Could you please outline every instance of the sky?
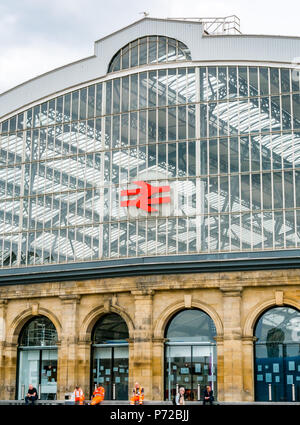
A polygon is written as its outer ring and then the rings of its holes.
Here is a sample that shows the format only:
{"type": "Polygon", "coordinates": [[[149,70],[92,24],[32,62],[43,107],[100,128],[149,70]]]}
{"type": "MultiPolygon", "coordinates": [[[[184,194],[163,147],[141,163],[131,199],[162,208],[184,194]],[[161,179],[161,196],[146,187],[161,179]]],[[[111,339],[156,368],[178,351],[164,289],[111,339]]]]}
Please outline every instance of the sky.
{"type": "Polygon", "coordinates": [[[169,0],[0,0],[0,93],[5,91],[21,83],[50,70],[88,56],[92,55],[95,41],[142,18],[144,12],[148,12],[150,17],[165,18],[186,17],[221,17],[235,14],[241,19],[241,31],[245,34],[269,34],[295,36],[300,36],[299,18],[300,14],[300,4],[299,0],[169,0]]]}

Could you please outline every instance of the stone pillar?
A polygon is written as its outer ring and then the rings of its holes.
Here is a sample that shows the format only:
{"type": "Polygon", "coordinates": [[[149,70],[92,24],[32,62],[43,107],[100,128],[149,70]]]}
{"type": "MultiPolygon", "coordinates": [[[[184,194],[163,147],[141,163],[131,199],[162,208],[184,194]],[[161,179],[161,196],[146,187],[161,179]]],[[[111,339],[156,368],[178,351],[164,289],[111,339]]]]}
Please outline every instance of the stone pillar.
{"type": "Polygon", "coordinates": [[[224,401],[243,401],[243,367],[242,358],[243,354],[242,343],[241,318],[241,300],[242,288],[239,287],[229,288],[220,288],[223,293],[223,312],[224,334],[223,348],[224,352],[224,401]]]}
{"type": "Polygon", "coordinates": [[[152,299],[154,291],[140,290],[136,291],[131,291],[135,299],[135,327],[133,341],[134,339],[133,348],[133,361],[131,362],[131,366],[133,373],[131,376],[131,380],[129,383],[129,394],[131,394],[132,389],[136,381],[140,383],[144,388],[145,392],[145,400],[152,400],[152,299]]]}
{"type": "Polygon", "coordinates": [[[132,396],[132,392],[135,380],[135,372],[134,368],[135,363],[134,356],[134,338],[128,338],[128,357],[129,355],[128,364],[128,369],[129,373],[128,374],[128,400],[132,396]]]}
{"type": "Polygon", "coordinates": [[[60,399],[64,399],[65,393],[68,392],[72,392],[77,384],[82,386],[82,382],[77,382],[78,378],[77,374],[77,366],[78,364],[77,359],[78,327],[78,323],[77,319],[78,315],[78,308],[80,300],[80,296],[76,295],[65,295],[61,297],[60,295],[62,312],[61,316],[62,332],[61,339],[58,345],[58,375],[57,398],[60,399]]]}
{"type": "Polygon", "coordinates": [[[244,397],[244,401],[254,401],[254,343],[258,338],[251,336],[245,336],[242,338],[243,348],[243,381],[244,397]]]}
{"type": "Polygon", "coordinates": [[[77,351],[77,378],[78,382],[82,389],[84,393],[86,398],[91,396],[90,391],[91,393],[90,382],[90,371],[93,366],[91,363],[91,341],[86,341],[82,340],[78,342],[77,351]]]}
{"type": "Polygon", "coordinates": [[[164,346],[166,339],[164,338],[154,338],[152,342],[152,400],[164,400],[164,346]]]}
{"type": "Polygon", "coordinates": [[[220,401],[224,401],[224,341],[223,336],[216,336],[215,338],[216,342],[217,356],[217,399],[220,401]]]}
{"type": "Polygon", "coordinates": [[[6,318],[7,300],[5,299],[0,299],[0,399],[6,399],[5,392],[4,380],[5,374],[5,369],[4,358],[5,360],[4,352],[5,348],[6,332],[6,318]]]}
{"type": "Polygon", "coordinates": [[[3,395],[2,399],[11,400],[16,399],[16,386],[17,378],[16,374],[17,368],[17,356],[18,348],[17,343],[10,343],[12,344],[5,343],[5,371],[4,384],[3,395]]]}

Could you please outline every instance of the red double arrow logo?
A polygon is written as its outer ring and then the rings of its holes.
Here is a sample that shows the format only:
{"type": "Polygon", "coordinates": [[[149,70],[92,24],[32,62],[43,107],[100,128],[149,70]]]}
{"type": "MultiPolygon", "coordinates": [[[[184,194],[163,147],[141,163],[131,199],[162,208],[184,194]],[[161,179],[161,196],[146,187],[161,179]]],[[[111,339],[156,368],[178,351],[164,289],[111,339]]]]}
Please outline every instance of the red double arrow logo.
{"type": "Polygon", "coordinates": [[[160,194],[166,192],[170,192],[170,186],[161,186],[155,187],[150,184],[143,181],[136,181],[132,183],[135,184],[140,188],[125,190],[121,190],[121,196],[131,196],[138,195],[137,198],[121,201],[121,207],[135,206],[136,207],[142,209],[147,212],[154,212],[159,211],[151,206],[153,205],[166,203],[170,203],[171,199],[170,196],[161,196],[151,197],[156,194],[160,194]]]}

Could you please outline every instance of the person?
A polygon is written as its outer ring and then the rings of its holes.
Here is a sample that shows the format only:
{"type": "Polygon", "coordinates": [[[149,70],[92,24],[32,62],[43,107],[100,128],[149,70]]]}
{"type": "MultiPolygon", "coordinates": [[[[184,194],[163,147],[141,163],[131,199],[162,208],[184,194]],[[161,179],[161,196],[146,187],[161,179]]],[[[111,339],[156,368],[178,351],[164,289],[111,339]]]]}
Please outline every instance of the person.
{"type": "Polygon", "coordinates": [[[134,405],[137,404],[142,405],[144,400],[144,388],[141,387],[137,381],[133,390],[133,394],[131,398],[130,399],[130,405],[134,405]]]}
{"type": "Polygon", "coordinates": [[[71,399],[77,404],[83,405],[84,403],[84,394],[80,386],[76,386],[74,392],[72,393],[72,397],[71,399]]]}
{"type": "Polygon", "coordinates": [[[213,391],[212,391],[210,386],[209,385],[205,387],[203,398],[203,405],[204,405],[209,402],[211,406],[213,403],[214,399],[213,395],[213,391]]]}
{"type": "Polygon", "coordinates": [[[34,388],[32,384],[30,384],[28,389],[27,396],[25,396],[25,402],[28,406],[29,400],[33,406],[35,402],[38,398],[37,391],[35,387],[34,388]]]}
{"type": "Polygon", "coordinates": [[[175,404],[178,405],[184,405],[185,403],[185,399],[184,397],[185,391],[184,387],[180,387],[179,390],[179,391],[176,395],[175,400],[175,404]]]}
{"type": "Polygon", "coordinates": [[[105,393],[105,389],[99,383],[98,385],[94,392],[93,393],[93,397],[90,404],[93,405],[97,405],[101,403],[104,399],[105,393]]]}

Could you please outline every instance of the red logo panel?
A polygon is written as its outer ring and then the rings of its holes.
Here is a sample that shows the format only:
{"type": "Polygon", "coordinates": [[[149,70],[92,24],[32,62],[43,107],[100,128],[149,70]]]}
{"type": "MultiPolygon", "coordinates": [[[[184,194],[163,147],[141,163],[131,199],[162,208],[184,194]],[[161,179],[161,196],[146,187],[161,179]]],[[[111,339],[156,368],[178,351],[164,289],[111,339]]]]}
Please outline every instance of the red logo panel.
{"type": "Polygon", "coordinates": [[[156,212],[159,211],[151,206],[157,204],[170,203],[171,199],[169,196],[164,197],[160,196],[152,198],[152,195],[159,194],[166,192],[170,192],[170,186],[162,186],[154,187],[150,184],[143,181],[135,181],[133,183],[141,187],[136,189],[122,190],[121,192],[121,196],[125,196],[130,197],[130,196],[139,195],[137,198],[123,201],[121,201],[121,207],[135,206],[147,212],[156,212]]]}

